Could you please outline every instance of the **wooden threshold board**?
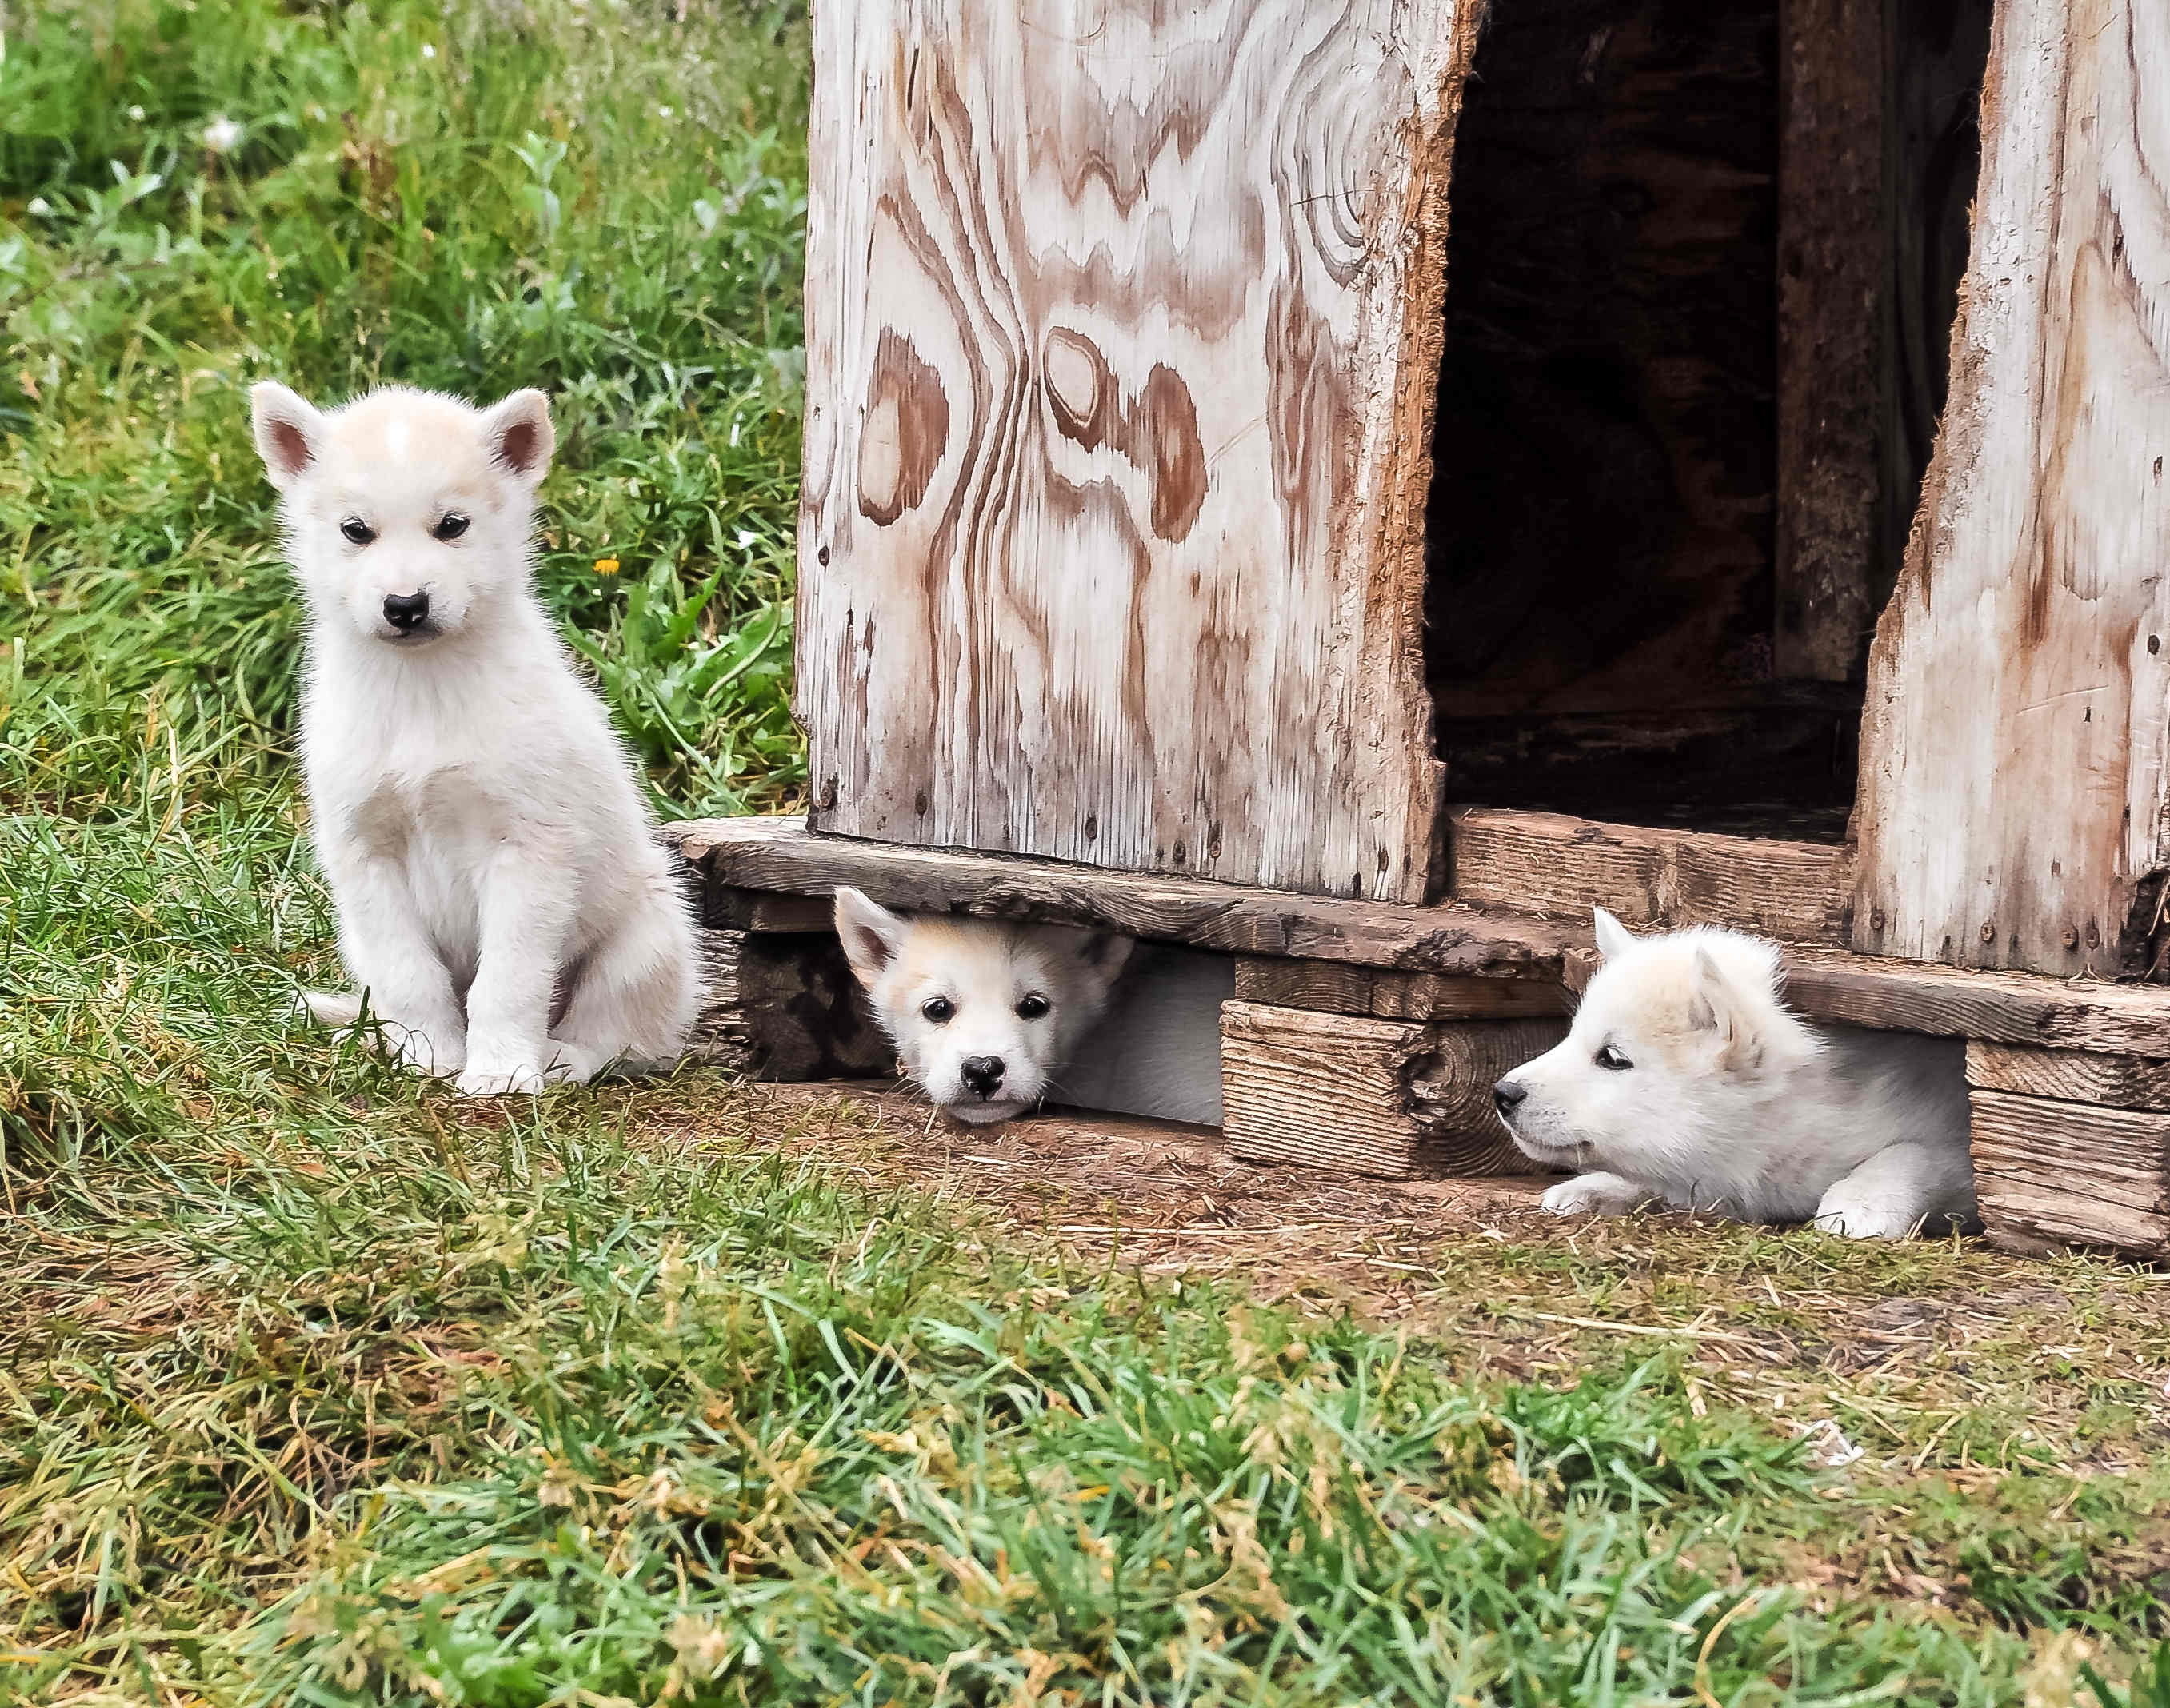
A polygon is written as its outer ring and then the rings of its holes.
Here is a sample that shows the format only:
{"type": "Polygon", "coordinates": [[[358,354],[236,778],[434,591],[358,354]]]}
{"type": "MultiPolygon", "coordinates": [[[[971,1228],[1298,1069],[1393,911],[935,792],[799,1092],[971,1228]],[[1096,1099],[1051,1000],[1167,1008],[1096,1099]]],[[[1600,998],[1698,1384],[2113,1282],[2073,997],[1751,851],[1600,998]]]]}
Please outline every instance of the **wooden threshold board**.
{"type": "MultiPolygon", "coordinates": [[[[812,834],[794,819],[692,820],[668,827],[666,836],[714,887],[819,897],[847,883],[894,908],[1101,926],[1147,939],[1243,955],[1266,955],[1462,976],[1554,979],[1579,990],[1596,965],[1588,925],[1548,920],[1501,905],[1457,902],[1428,907],[1302,895],[1013,857],[933,850],[812,834]]],[[[1991,1042],[2170,1059],[2170,988],[1965,969],[1797,945],[1786,951],[1787,1000],[1809,1018],[1991,1042]]]]}
{"type": "Polygon", "coordinates": [[[1839,846],[1598,822],[1558,814],[1458,806],[1449,815],[1453,899],[1588,923],[1593,906],[1603,906],[1633,928],[1670,928],[1697,924],[1729,925],[1785,942],[1847,946],[1852,875],[1846,851],[1839,846]]]}

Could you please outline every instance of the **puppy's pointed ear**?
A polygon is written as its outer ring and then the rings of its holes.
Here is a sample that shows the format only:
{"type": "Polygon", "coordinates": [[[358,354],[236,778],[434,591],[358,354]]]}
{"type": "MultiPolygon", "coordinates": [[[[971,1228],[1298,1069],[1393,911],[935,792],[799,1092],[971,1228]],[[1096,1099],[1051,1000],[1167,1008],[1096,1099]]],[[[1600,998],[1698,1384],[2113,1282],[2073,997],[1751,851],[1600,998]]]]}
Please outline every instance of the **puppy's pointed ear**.
{"type": "Polygon", "coordinates": [[[272,483],[282,492],[289,488],[315,463],[321,453],[324,423],[320,412],[297,393],[278,382],[266,381],[257,383],[250,391],[254,441],[272,483]]]}
{"type": "Polygon", "coordinates": [[[554,451],[554,435],[547,396],[538,389],[528,388],[514,392],[488,410],[484,416],[484,442],[495,465],[531,488],[537,486],[548,471],[554,451]]]}
{"type": "Polygon", "coordinates": [[[834,924],[853,973],[862,985],[869,988],[901,950],[908,927],[906,921],[877,904],[854,888],[839,887],[834,896],[834,924]]]}
{"type": "Polygon", "coordinates": [[[1595,942],[1601,960],[1612,960],[1632,947],[1635,940],[1617,917],[1601,906],[1593,909],[1595,942]]]}
{"type": "Polygon", "coordinates": [[[1697,1030],[1716,1033],[1723,1059],[1735,1068],[1752,1067],[1756,1058],[1756,1032],[1750,1017],[1748,999],[1705,946],[1699,943],[1694,949],[1691,975],[1690,1020],[1697,1030]]]}
{"type": "Polygon", "coordinates": [[[1095,1000],[1107,993],[1120,975],[1136,945],[1135,939],[1110,932],[1089,930],[1066,931],[1063,953],[1077,965],[1083,987],[1094,994],[1095,1000]]]}

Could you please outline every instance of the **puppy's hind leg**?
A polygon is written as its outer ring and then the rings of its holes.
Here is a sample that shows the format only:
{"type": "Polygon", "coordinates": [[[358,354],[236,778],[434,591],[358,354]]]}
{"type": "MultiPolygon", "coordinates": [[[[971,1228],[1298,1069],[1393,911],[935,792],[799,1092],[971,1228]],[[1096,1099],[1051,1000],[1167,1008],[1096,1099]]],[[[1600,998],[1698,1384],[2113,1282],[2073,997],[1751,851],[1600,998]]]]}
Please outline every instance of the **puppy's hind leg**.
{"type": "Polygon", "coordinates": [[[1826,1231],[1856,1239],[1901,1239],[1920,1231],[1938,1237],[1956,1227],[1970,1230],[1978,1226],[1970,1161],[1963,1145],[1949,1149],[1910,1142],[1892,1145],[1873,1156],[1827,1189],[1819,1204],[1813,1225],[1826,1231]]]}
{"type": "Polygon", "coordinates": [[[691,925],[675,894],[658,893],[583,961],[563,1017],[550,1031],[558,1065],[570,1079],[584,1081],[613,1068],[634,1072],[667,1070],[677,1062],[699,1002],[699,971],[691,925]]]}

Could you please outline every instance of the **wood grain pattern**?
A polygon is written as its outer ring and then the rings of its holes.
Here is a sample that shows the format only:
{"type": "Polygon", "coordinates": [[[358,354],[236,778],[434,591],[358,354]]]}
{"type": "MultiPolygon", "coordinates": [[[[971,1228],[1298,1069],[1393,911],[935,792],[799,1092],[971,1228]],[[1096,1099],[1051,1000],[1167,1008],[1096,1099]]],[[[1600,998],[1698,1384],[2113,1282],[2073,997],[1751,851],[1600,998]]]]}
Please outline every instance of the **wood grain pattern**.
{"type": "Polygon", "coordinates": [[[1884,291],[1884,0],[1783,0],[1781,8],[1778,227],[1777,454],[1774,666],[1777,676],[1843,681],[1857,679],[1874,624],[1880,416],[1885,391],[1879,307],[1884,291]]]}
{"type": "Polygon", "coordinates": [[[838,941],[833,935],[761,935],[711,928],[701,931],[706,980],[703,1002],[688,1047],[688,1056],[760,1080],[795,1081],[859,1077],[890,1071],[894,1052],[868,1014],[838,941]]]}
{"type": "Polygon", "coordinates": [[[689,821],[668,827],[677,845],[713,884],[826,897],[841,883],[858,887],[883,905],[904,910],[1097,925],[1131,936],[1232,953],[1334,960],[1456,975],[1561,981],[1567,962],[1586,952],[1588,933],[1550,922],[1450,905],[1424,907],[1311,897],[1199,880],[1121,873],[1015,857],[977,855],[813,834],[792,821],[745,819],[689,821]]]}
{"type": "Polygon", "coordinates": [[[831,897],[766,892],[713,883],[707,888],[704,899],[705,923],[718,928],[762,934],[821,933],[833,931],[833,902],[831,897]]]}
{"type": "Polygon", "coordinates": [[[1401,1020],[1547,1017],[1568,1011],[1568,993],[1562,984],[1545,981],[1452,977],[1424,973],[1399,972],[1346,963],[1247,957],[1236,961],[1234,991],[1236,1000],[1277,1006],[1401,1020]]]}
{"type": "Polygon", "coordinates": [[[1884,954],[2065,974],[2108,975],[2147,963],[2161,876],[2170,859],[2170,581],[2161,572],[2170,554],[2170,9],[2148,0],[2007,0],[1998,8],[1983,105],[1983,164],[1963,315],[1954,339],[1950,400],[1905,566],[1873,648],[1862,754],[1855,947],[1884,954]]]}
{"type": "Polygon", "coordinates": [[[1455,0],[1218,0],[1179,8],[1133,0],[816,0],[808,262],[808,389],[800,535],[797,705],[810,733],[816,827],[901,842],[1040,854],[1116,868],[1191,873],[1311,892],[1420,901],[1428,891],[1439,799],[1422,652],[1422,515],[1441,323],[1446,184],[1456,103],[1479,9],[1455,0]]]}
{"type": "Polygon", "coordinates": [[[2039,1049],[1977,1041],[1968,1043],[1967,1081],[1973,1087],[2108,1107],[2170,1113],[2170,1061],[2125,1054],[2039,1049]]]}
{"type": "Polygon", "coordinates": [[[1489,1097],[1494,1081],[1557,1042],[1566,1028],[1561,1020],[1455,1021],[1423,1024],[1322,1013],[1237,1001],[1224,1005],[1222,1013],[1223,1134],[1232,1153],[1248,1161],[1292,1163],[1400,1180],[1421,1174],[1484,1176],[1529,1168],[1496,1118],[1489,1097]]]}
{"type": "Polygon", "coordinates": [[[2030,1250],[2044,1241],[2101,1246],[2146,1258],[2170,1255],[2170,1114],[2115,1109],[1979,1090],[1971,1092],[1973,1151],[1979,1202],[1986,1230],[1992,1240],[2030,1250]]]}
{"type": "Polygon", "coordinates": [[[1601,824],[1559,814],[1460,808],[1450,814],[1452,896],[1458,900],[1497,904],[1587,923],[1594,906],[1603,905],[1631,926],[1672,927],[1702,923],[1732,926],[1784,940],[1836,945],[1844,942],[1850,883],[1844,850],[1817,845],[1601,824]]]}

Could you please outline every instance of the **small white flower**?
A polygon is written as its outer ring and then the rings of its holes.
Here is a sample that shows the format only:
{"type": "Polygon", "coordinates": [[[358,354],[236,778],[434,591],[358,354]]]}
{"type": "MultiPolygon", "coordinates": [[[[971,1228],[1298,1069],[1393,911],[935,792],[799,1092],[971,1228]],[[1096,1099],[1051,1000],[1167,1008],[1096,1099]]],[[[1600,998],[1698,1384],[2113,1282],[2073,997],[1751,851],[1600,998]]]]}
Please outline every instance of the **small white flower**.
{"type": "Polygon", "coordinates": [[[132,122],[142,122],[146,115],[145,109],[139,104],[132,104],[128,109],[128,116],[132,122]]]}
{"type": "Polygon", "coordinates": [[[222,154],[230,152],[241,141],[243,133],[242,125],[220,114],[206,125],[200,134],[200,140],[204,147],[211,152],[222,154]]]}
{"type": "Polygon", "coordinates": [[[27,211],[31,216],[42,217],[49,216],[52,211],[50,204],[41,196],[31,198],[27,205],[27,211]]]}
{"type": "Polygon", "coordinates": [[[675,109],[671,105],[666,104],[658,105],[657,110],[659,116],[665,120],[671,119],[674,116],[675,109]]]}
{"type": "Polygon", "coordinates": [[[436,57],[436,51],[433,45],[425,44],[420,50],[421,57],[425,60],[432,60],[436,57]]]}

